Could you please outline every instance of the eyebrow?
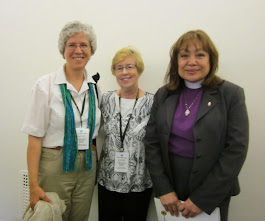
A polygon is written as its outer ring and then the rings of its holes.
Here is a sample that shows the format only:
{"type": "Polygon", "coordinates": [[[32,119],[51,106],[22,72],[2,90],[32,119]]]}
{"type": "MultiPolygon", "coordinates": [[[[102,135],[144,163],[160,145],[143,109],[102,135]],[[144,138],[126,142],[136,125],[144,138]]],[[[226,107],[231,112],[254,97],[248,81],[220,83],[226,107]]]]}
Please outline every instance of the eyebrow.
{"type": "MultiPolygon", "coordinates": [[[[82,42],[79,43],[81,44],[89,44],[89,42],[82,41],[82,42]]],[[[75,42],[69,42],[66,44],[78,44],[75,42]]]]}
{"type": "MultiPolygon", "coordinates": [[[[179,53],[183,51],[188,52],[190,51],[187,49],[180,49],[179,53]]],[[[202,50],[203,51],[205,50],[203,48],[200,48],[196,49],[196,53],[197,52],[202,50]]]]}
{"type": "Polygon", "coordinates": [[[125,64],[123,65],[114,65],[117,67],[122,67],[130,65],[137,65],[135,64],[125,64]]]}

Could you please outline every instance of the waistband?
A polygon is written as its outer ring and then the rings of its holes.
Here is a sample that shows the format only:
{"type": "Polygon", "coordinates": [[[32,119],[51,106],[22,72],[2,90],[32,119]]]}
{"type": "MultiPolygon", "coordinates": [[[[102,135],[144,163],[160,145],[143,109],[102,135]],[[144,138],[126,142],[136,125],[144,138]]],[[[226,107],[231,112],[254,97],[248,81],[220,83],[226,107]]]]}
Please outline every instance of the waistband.
{"type": "MultiPolygon", "coordinates": [[[[96,150],[96,139],[93,139],[92,142],[92,150],[96,150]]],[[[49,148],[50,149],[56,150],[60,150],[64,147],[60,146],[57,146],[59,147],[49,148]]],[[[84,150],[77,150],[80,151],[86,151],[84,150]]]]}

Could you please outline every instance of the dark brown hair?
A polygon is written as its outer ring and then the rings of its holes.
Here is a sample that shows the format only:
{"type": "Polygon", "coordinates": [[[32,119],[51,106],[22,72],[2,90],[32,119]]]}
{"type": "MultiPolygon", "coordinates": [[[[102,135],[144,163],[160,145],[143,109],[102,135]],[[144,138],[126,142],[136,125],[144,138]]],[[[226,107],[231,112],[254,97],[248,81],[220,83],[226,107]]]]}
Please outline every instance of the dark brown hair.
{"type": "Polygon", "coordinates": [[[178,69],[178,56],[180,49],[184,47],[188,47],[192,41],[196,46],[196,42],[201,43],[203,50],[209,53],[210,61],[210,70],[208,74],[202,84],[203,89],[211,88],[215,89],[224,81],[215,74],[218,68],[218,63],[219,55],[217,50],[215,46],[209,37],[204,31],[200,30],[192,30],[182,35],[178,40],[174,43],[170,50],[170,61],[166,75],[164,80],[165,82],[165,87],[170,91],[178,90],[182,90],[184,86],[184,80],[179,76],[178,69]]]}

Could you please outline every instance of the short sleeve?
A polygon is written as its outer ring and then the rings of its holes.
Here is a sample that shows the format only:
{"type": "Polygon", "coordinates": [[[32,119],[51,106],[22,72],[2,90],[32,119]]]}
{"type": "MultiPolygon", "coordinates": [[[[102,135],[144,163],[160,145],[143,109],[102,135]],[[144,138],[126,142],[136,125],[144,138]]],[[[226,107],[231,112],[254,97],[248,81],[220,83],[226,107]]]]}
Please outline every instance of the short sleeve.
{"type": "Polygon", "coordinates": [[[49,104],[49,85],[48,81],[45,80],[47,79],[39,79],[33,87],[31,93],[31,97],[30,102],[22,128],[22,132],[26,133],[33,136],[39,137],[43,137],[45,134],[47,130],[49,123],[49,117],[50,113],[49,104]]]}

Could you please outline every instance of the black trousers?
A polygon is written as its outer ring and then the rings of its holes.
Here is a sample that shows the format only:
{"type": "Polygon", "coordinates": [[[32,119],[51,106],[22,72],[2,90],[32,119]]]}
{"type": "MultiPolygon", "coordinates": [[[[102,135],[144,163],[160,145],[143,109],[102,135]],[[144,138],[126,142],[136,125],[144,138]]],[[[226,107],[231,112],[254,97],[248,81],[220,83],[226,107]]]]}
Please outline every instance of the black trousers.
{"type": "Polygon", "coordinates": [[[152,192],[152,188],[149,188],[142,192],[138,192],[120,193],[112,191],[107,190],[104,186],[98,185],[98,193],[99,215],[99,221],[146,221],[147,213],[152,192]]]}
{"type": "MultiPolygon", "coordinates": [[[[189,198],[189,197],[191,193],[190,188],[190,184],[189,180],[193,164],[193,159],[179,156],[172,153],[170,153],[170,165],[172,174],[173,174],[174,189],[177,195],[180,200],[184,201],[189,198]],[[175,174],[177,175],[175,177],[174,174],[175,174]]],[[[230,197],[226,199],[225,199],[221,205],[220,206],[221,221],[228,221],[228,210],[230,201],[230,197]]]]}

